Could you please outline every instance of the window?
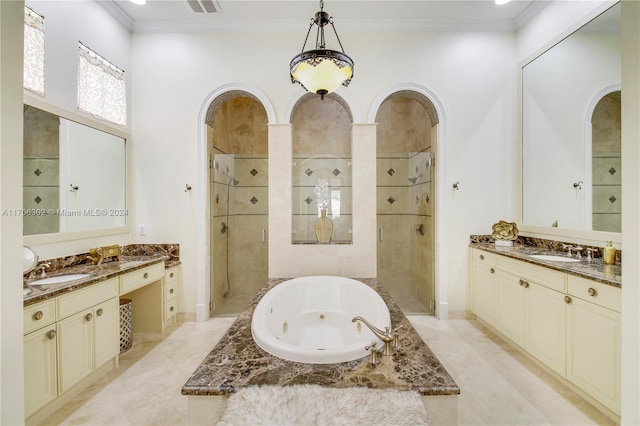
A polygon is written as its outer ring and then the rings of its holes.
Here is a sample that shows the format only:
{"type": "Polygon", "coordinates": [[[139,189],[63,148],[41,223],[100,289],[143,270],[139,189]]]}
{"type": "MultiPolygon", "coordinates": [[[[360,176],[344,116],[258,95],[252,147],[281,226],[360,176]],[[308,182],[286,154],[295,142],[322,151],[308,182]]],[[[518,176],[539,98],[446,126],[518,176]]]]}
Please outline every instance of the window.
{"type": "Polygon", "coordinates": [[[126,92],[124,76],[124,71],[114,65],[81,43],[79,43],[78,88],[78,108],[99,118],[126,127],[126,92]]]}
{"type": "Polygon", "coordinates": [[[25,5],[24,14],[24,74],[23,87],[42,96],[45,96],[45,71],[44,48],[44,17],[40,15],[25,5]]]}

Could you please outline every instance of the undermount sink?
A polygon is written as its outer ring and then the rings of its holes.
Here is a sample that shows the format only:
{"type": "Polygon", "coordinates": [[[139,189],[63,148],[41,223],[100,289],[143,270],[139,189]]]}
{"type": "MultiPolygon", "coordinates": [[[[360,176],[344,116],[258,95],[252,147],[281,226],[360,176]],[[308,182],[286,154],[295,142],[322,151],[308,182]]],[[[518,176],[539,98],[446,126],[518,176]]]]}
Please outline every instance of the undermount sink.
{"type": "Polygon", "coordinates": [[[537,255],[529,255],[529,257],[540,260],[554,261],[561,262],[573,263],[580,262],[580,260],[578,259],[565,256],[549,255],[539,254],[535,254],[537,255]]]}
{"type": "Polygon", "coordinates": [[[68,274],[56,276],[40,279],[30,283],[31,286],[47,285],[67,282],[80,279],[85,278],[90,276],[90,274],[68,274]]]}

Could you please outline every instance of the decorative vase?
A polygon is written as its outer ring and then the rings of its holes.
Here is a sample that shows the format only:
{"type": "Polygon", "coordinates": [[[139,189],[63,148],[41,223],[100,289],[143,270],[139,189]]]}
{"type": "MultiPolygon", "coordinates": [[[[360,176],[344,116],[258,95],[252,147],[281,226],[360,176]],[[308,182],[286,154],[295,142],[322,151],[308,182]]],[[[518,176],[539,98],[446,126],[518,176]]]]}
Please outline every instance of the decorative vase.
{"type": "Polygon", "coordinates": [[[314,229],[318,242],[322,243],[326,243],[330,241],[332,236],[333,228],[333,221],[329,218],[326,217],[326,209],[321,209],[321,217],[314,221],[314,229]]]}

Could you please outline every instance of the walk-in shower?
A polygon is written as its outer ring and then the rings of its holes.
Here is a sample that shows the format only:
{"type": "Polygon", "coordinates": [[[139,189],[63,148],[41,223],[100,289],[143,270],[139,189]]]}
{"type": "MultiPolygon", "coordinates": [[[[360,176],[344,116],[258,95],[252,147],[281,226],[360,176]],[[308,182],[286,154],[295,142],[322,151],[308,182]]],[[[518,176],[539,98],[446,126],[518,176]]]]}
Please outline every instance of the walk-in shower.
{"type": "Polygon", "coordinates": [[[210,272],[210,315],[238,315],[257,291],[267,281],[268,249],[267,239],[268,209],[267,119],[263,106],[252,97],[233,97],[221,103],[214,102],[210,108],[207,121],[210,173],[210,272]]]}
{"type": "Polygon", "coordinates": [[[435,313],[435,306],[434,201],[434,171],[433,162],[436,133],[437,118],[434,111],[430,115],[428,101],[413,93],[399,93],[391,96],[383,102],[376,116],[377,128],[377,224],[378,228],[377,259],[377,277],[405,313],[435,313]]]}

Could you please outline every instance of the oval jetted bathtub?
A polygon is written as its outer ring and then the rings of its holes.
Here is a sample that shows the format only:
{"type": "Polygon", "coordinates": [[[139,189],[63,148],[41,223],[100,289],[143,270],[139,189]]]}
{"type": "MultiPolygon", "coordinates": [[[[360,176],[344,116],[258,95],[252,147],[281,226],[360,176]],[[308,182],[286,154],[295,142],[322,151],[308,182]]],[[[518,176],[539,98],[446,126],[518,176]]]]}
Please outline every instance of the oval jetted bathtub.
{"type": "Polygon", "coordinates": [[[382,342],[360,321],[352,322],[352,317],[361,316],[380,329],[390,326],[390,317],[388,308],[378,293],[367,285],[357,280],[334,276],[310,276],[292,279],[275,286],[264,295],[257,305],[252,318],[251,328],[253,339],[264,351],[283,359],[305,363],[326,364],[344,362],[361,358],[369,354],[365,347],[376,341],[378,349],[382,348],[382,342]]]}

